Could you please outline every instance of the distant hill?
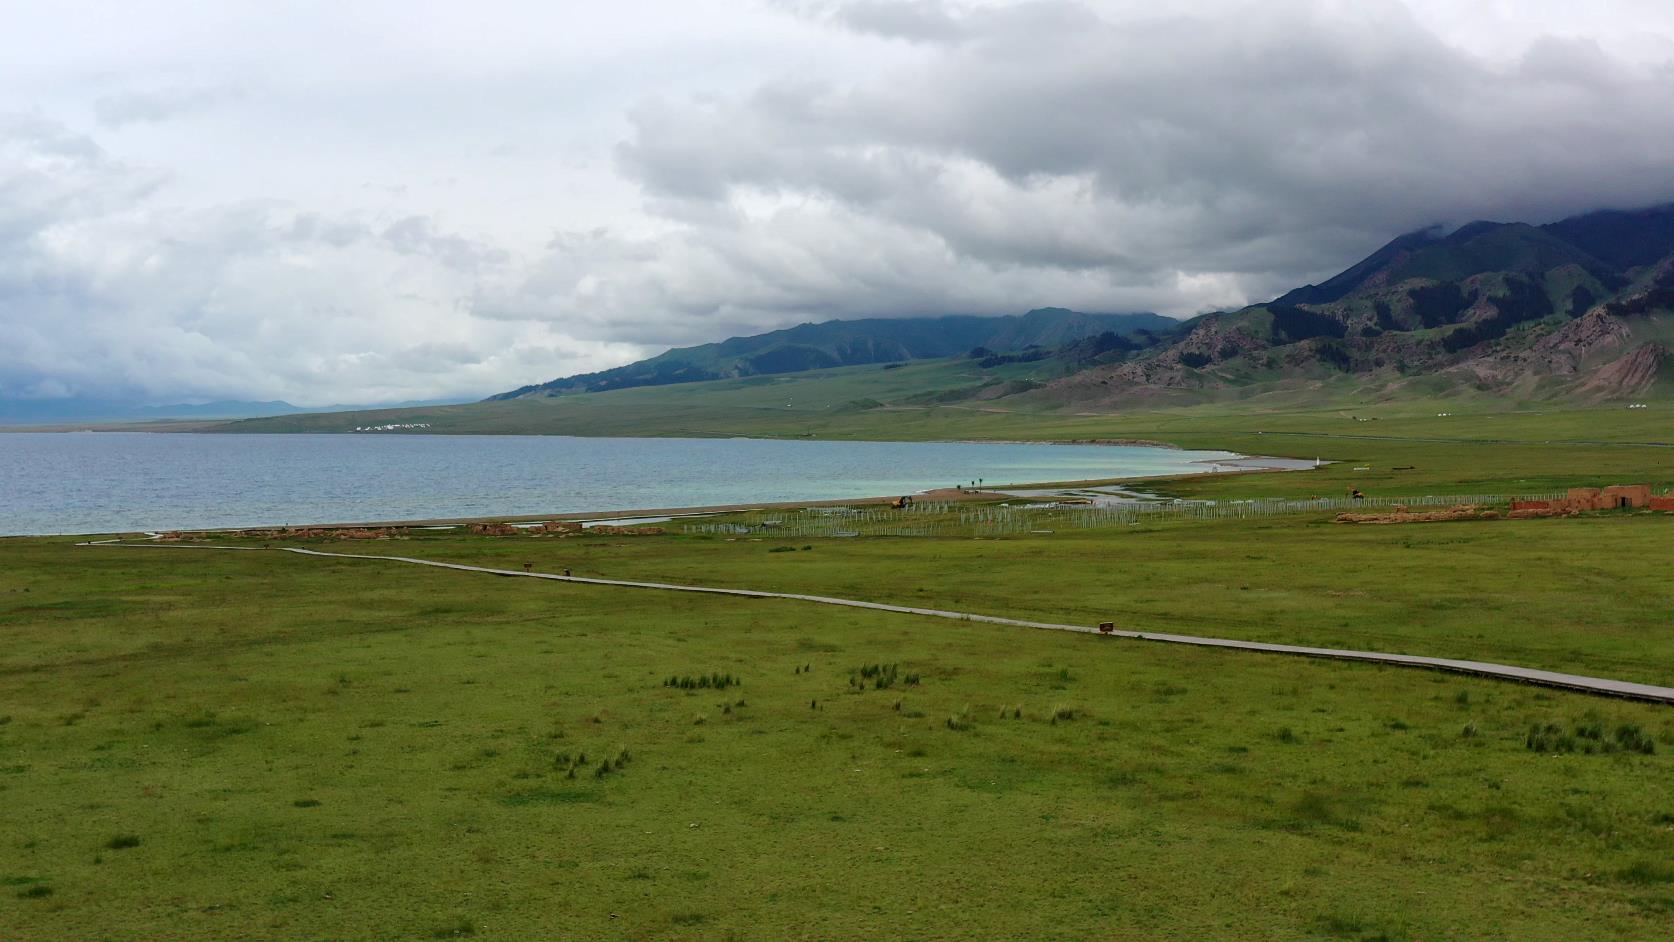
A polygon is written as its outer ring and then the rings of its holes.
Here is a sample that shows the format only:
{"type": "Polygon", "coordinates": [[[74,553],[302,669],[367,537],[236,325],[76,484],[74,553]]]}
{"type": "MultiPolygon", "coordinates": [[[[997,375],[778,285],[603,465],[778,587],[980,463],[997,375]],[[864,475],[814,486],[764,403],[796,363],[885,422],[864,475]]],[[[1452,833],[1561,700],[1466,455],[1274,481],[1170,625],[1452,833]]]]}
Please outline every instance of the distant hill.
{"type": "Polygon", "coordinates": [[[1108,333],[1127,335],[1142,331],[1163,332],[1177,328],[1179,321],[1152,313],[1097,314],[1045,307],[1020,315],[993,317],[965,316],[843,320],[804,325],[692,347],[672,349],[655,357],[610,370],[562,378],[489,397],[489,401],[559,396],[568,394],[798,372],[837,367],[948,357],[980,348],[995,352],[1016,351],[1032,348],[1053,349],[1108,333]]]}
{"type": "Polygon", "coordinates": [[[403,408],[449,404],[460,400],[415,400],[378,406],[342,405],[319,407],[300,407],[284,401],[257,401],[225,400],[202,403],[182,403],[148,406],[136,405],[129,401],[75,397],[51,399],[16,399],[0,398],[0,425],[52,425],[77,422],[102,423],[200,419],[229,419],[284,416],[303,413],[336,412],[377,408],[403,408]]]}

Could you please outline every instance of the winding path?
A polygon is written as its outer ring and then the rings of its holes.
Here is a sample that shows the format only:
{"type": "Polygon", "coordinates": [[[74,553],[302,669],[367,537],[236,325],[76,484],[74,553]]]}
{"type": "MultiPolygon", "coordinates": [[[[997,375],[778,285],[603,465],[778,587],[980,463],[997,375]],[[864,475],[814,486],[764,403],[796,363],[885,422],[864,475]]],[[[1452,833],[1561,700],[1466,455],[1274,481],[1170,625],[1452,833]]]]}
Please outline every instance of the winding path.
{"type": "MultiPolygon", "coordinates": [[[[1674,705],[1674,688],[1486,662],[1367,651],[1301,646],[1175,634],[1117,630],[1105,632],[1096,627],[1045,622],[805,594],[573,576],[541,572],[507,570],[399,556],[339,553],[281,546],[275,550],[306,556],[403,563],[465,572],[601,586],[709,594],[758,599],[776,599],[1038,629],[1110,635],[1129,639],[1316,658],[1365,662],[1455,672],[1612,697],[1674,705]]],[[[124,543],[116,539],[75,544],[86,547],[276,551],[259,547],[146,543],[124,543]]]]}

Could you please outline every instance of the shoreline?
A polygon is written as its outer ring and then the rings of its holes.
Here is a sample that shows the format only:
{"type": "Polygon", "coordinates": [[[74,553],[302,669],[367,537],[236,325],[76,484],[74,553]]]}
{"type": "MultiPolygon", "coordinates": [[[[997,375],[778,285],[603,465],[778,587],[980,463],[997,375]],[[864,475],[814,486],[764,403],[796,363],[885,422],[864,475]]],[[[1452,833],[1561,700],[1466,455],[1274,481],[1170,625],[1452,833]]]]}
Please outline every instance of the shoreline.
{"type": "MultiPolygon", "coordinates": [[[[396,519],[286,524],[291,529],[364,529],[406,527],[449,527],[488,522],[512,524],[526,524],[550,521],[580,523],[649,517],[693,517],[758,510],[784,510],[815,507],[871,506],[888,505],[903,494],[849,498],[758,502],[649,508],[602,509],[549,513],[396,519]]],[[[1204,459],[1193,464],[1236,466],[1234,470],[1214,470],[1037,483],[985,484],[982,489],[932,488],[911,493],[915,499],[960,502],[979,502],[1019,499],[1007,490],[1059,490],[1175,480],[1190,480],[1208,476],[1219,477],[1312,469],[1312,459],[1295,459],[1278,456],[1239,455],[1230,459],[1204,459]],[[1236,465],[1240,462],[1309,462],[1307,466],[1275,464],[1236,465]]],[[[161,528],[155,531],[90,531],[70,533],[0,535],[0,539],[47,539],[101,536],[116,533],[160,532],[208,533],[275,528],[273,524],[189,528],[161,528]]],[[[1021,442],[1017,444],[1094,444],[1090,442],[1061,442],[1021,442]]]]}

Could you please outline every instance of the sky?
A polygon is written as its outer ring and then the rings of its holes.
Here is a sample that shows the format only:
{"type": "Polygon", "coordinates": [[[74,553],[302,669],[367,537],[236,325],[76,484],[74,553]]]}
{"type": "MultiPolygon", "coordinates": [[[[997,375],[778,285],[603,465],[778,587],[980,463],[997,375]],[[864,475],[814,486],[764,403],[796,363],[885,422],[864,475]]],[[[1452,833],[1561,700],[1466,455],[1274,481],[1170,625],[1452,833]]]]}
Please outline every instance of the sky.
{"type": "Polygon", "coordinates": [[[1213,0],[1168,4],[1119,0],[745,0],[213,2],[0,2],[0,395],[0,399],[105,398],[144,404],[278,398],[302,405],[475,397],[730,336],[839,317],[1017,313],[1043,306],[1188,315],[1256,302],[1335,273],[1404,231],[1477,219],[1543,222],[1586,210],[1674,202],[1674,6],[1662,0],[1213,0]]]}

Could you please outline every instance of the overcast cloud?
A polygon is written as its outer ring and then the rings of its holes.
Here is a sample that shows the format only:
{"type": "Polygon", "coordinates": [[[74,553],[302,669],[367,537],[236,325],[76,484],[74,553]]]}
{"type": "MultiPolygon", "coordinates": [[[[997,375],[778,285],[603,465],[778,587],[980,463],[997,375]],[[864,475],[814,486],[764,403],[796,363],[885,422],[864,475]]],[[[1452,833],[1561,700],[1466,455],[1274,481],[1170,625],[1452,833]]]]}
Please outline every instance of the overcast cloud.
{"type": "Polygon", "coordinates": [[[1336,272],[1404,230],[1477,218],[1545,221],[1578,211],[1674,201],[1674,9],[1653,0],[1461,4],[1445,0],[1280,0],[1188,3],[777,0],[762,3],[233,3],[1,4],[9,29],[0,36],[0,397],[87,396],[154,402],[283,398],[301,404],[473,396],[628,361],[666,347],[830,317],[1016,312],[1043,305],[1188,314],[1256,301],[1336,272]]]}

